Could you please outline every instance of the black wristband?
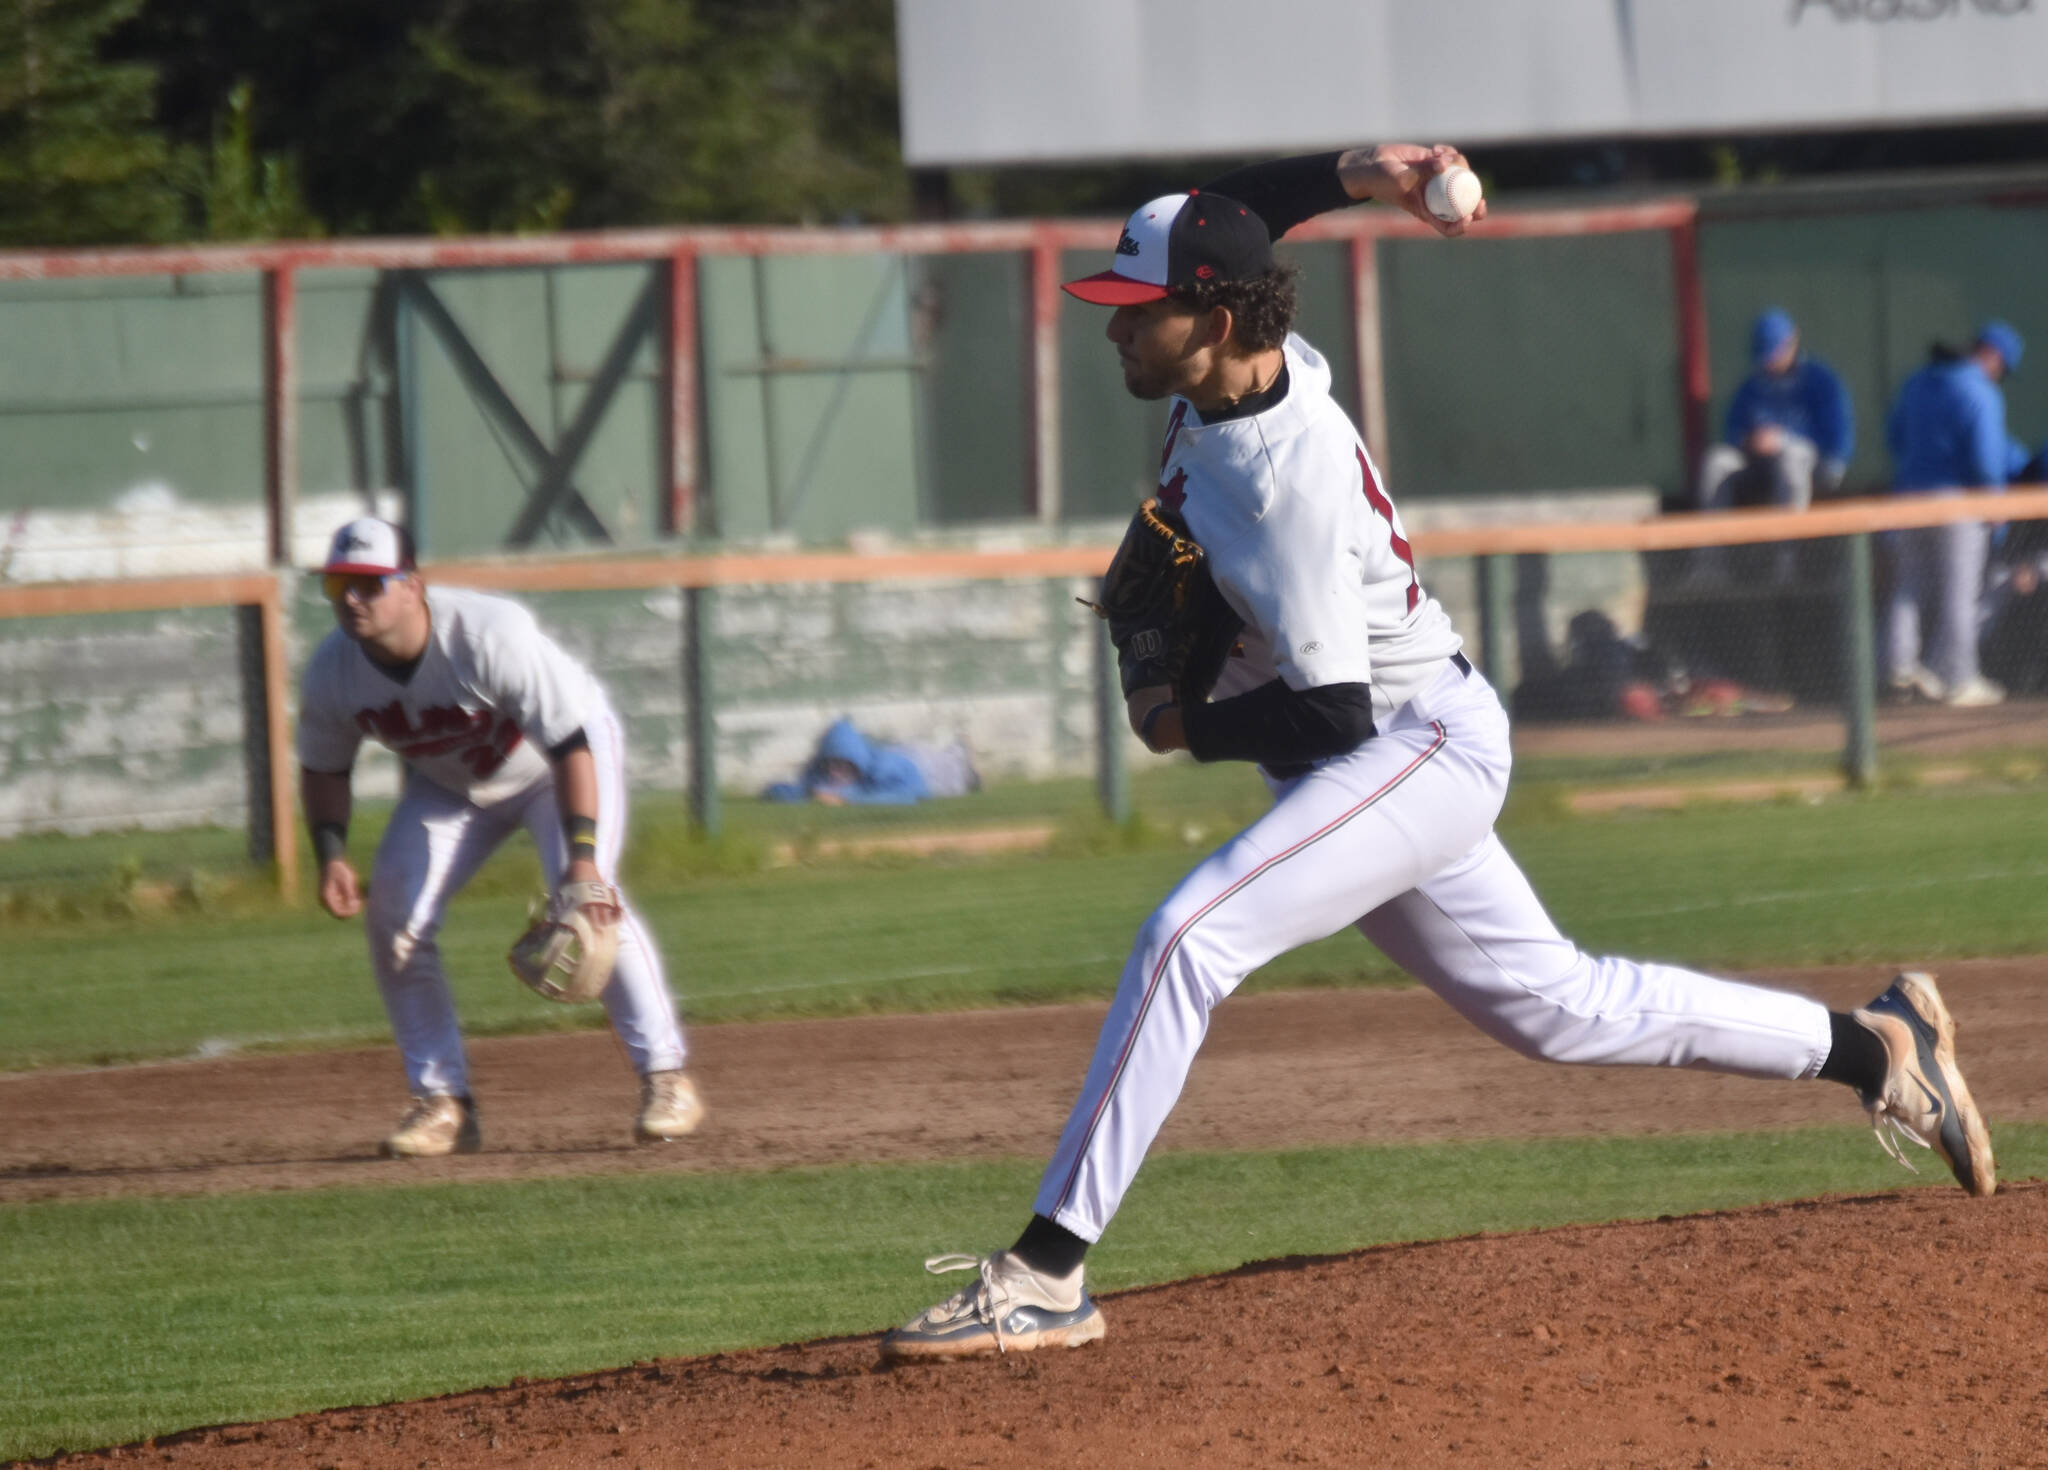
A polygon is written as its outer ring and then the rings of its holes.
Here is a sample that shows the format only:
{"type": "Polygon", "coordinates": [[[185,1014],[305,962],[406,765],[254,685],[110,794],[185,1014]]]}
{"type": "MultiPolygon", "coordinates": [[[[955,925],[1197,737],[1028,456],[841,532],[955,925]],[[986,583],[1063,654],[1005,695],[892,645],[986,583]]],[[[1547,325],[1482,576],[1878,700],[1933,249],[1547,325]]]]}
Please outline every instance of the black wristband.
{"type": "Polygon", "coordinates": [[[1139,733],[1142,741],[1148,748],[1156,750],[1153,741],[1153,729],[1156,721],[1166,710],[1178,708],[1176,702],[1168,701],[1153,706],[1141,720],[1139,733]]]}
{"type": "Polygon", "coordinates": [[[347,828],[345,823],[334,821],[321,821],[311,825],[311,840],[316,857],[322,865],[345,856],[347,844],[347,828]]]}
{"type": "Polygon", "coordinates": [[[573,814],[565,819],[565,833],[571,860],[586,859],[595,861],[597,849],[596,822],[594,817],[573,814]]]}

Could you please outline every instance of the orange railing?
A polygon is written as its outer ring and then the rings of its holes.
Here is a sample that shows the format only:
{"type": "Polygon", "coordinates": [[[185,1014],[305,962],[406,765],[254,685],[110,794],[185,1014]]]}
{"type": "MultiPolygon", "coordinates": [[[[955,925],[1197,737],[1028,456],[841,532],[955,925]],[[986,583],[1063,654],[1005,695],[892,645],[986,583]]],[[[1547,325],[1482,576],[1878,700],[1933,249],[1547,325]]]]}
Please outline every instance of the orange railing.
{"type": "MultiPolygon", "coordinates": [[[[516,592],[657,588],[712,589],[721,587],[821,583],[1093,577],[1103,571],[1113,548],[1102,545],[1070,545],[1006,551],[910,550],[694,556],[608,556],[453,561],[427,564],[425,574],[433,581],[516,592]]],[[[1412,540],[1423,559],[1545,553],[1646,551],[1833,537],[1864,537],[1877,532],[1954,522],[2048,519],[2048,488],[1942,496],[1894,496],[1832,502],[1801,512],[1767,510],[1651,517],[1600,523],[1512,525],[1420,532],[1412,540]]],[[[266,831],[281,888],[292,892],[298,881],[293,752],[287,714],[289,679],[281,576],[258,574],[0,586],[0,619],[212,606],[243,608],[260,628],[262,712],[267,771],[252,786],[252,822],[266,831]]],[[[1122,736],[1106,712],[1103,744],[1106,757],[1122,736]]]]}

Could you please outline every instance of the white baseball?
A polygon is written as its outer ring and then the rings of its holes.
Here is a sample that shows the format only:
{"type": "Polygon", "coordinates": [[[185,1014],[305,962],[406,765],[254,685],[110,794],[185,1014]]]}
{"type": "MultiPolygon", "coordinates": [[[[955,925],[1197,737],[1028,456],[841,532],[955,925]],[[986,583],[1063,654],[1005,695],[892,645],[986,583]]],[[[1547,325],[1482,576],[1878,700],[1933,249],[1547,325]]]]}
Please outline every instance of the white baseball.
{"type": "Polygon", "coordinates": [[[1482,186],[1476,174],[1471,169],[1455,166],[1430,178],[1425,189],[1425,206],[1438,218],[1449,223],[1469,219],[1482,201],[1482,186]]]}

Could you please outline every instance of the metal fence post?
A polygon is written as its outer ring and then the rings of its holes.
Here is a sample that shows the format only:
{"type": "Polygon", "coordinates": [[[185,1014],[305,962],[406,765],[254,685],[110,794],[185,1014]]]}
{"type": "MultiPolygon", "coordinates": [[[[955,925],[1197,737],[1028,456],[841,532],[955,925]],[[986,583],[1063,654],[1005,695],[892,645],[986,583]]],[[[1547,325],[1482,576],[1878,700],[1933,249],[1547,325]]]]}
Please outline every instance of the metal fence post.
{"type": "Polygon", "coordinates": [[[684,590],[685,611],[683,661],[686,714],[690,735],[689,797],[692,814],[699,828],[708,835],[717,835],[723,826],[718,779],[714,665],[712,641],[716,606],[714,588],[692,587],[684,590]]]}
{"type": "Polygon", "coordinates": [[[292,758],[283,583],[273,580],[258,601],[234,605],[244,725],[244,763],[248,817],[248,853],[254,864],[271,867],[281,895],[290,900],[296,894],[299,872],[295,797],[296,765],[292,758]]]}
{"type": "Polygon", "coordinates": [[[1121,824],[1131,816],[1132,802],[1124,736],[1127,720],[1115,652],[1105,624],[1095,639],[1095,665],[1098,726],[1097,781],[1102,810],[1112,820],[1121,824]]]}
{"type": "Polygon", "coordinates": [[[1511,574],[1511,558],[1504,555],[1482,555],[1475,558],[1480,620],[1481,665],[1488,682],[1498,691],[1507,691],[1511,687],[1509,663],[1508,631],[1513,621],[1511,574]]]}
{"type": "Polygon", "coordinates": [[[1875,732],[1877,676],[1872,623],[1872,557],[1869,533],[1848,535],[1844,587],[1844,614],[1845,682],[1843,702],[1847,731],[1844,759],[1844,771],[1853,787],[1866,787],[1876,779],[1877,749],[1875,732]]]}
{"type": "Polygon", "coordinates": [[[278,856],[274,845],[270,748],[268,739],[269,693],[265,672],[262,607],[252,604],[234,606],[243,716],[243,748],[247,810],[248,855],[253,864],[269,866],[278,856]]]}
{"type": "Polygon", "coordinates": [[[297,343],[297,275],[291,266],[281,264],[265,270],[262,277],[264,486],[268,561],[275,567],[291,565],[298,484],[299,374],[297,343]]]}

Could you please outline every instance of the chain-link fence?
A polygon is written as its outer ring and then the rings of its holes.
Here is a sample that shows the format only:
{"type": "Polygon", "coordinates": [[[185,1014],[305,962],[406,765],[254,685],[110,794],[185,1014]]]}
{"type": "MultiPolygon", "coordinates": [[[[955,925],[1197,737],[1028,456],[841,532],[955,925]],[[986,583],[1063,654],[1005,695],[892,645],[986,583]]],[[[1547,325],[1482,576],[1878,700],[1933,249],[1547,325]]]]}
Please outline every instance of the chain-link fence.
{"type": "MultiPolygon", "coordinates": [[[[2048,730],[2048,527],[2039,490],[2002,497],[1907,497],[1831,505],[1803,516],[1666,517],[1638,529],[1639,549],[1524,551],[1488,559],[1479,622],[1482,657],[1514,715],[1522,769],[1565,778],[1658,778],[1672,801],[1711,796],[1808,792],[1885,777],[1933,781],[2032,760],[2048,730]],[[1814,533],[1854,524],[1870,527],[1841,536],[1814,533]],[[2006,519],[1981,522],[1985,506],[1997,506],[2006,519]]],[[[1607,528],[1609,544],[1627,529],[1607,528]]]]}
{"type": "MultiPolygon", "coordinates": [[[[2048,732],[2048,489],[1995,497],[1910,497],[1833,504],[1797,515],[1772,512],[1417,532],[1423,582],[1446,606],[1513,715],[1523,778],[1602,784],[1655,779],[1672,799],[1822,789],[1889,775],[1922,779],[2034,758],[2048,732]],[[2003,515],[1963,607],[1964,637],[1952,639],[1939,587],[1918,585],[1911,543],[1982,523],[1988,507],[2003,515]],[[1910,612],[1919,634],[1910,667],[1887,651],[1910,612]],[[1975,662],[1966,676],[1949,663],[1961,645],[1975,662]]],[[[1096,544],[1032,550],[452,563],[428,567],[429,579],[503,589],[529,602],[562,643],[599,673],[626,722],[635,785],[686,794],[701,821],[716,827],[721,793],[743,798],[799,769],[825,726],[842,716],[884,740],[963,743],[988,781],[1095,775],[1112,812],[1126,800],[1122,772],[1139,750],[1124,725],[1099,623],[1075,602],[1109,554],[1096,544]]],[[[8,834],[203,823],[250,826],[253,852],[270,858],[290,831],[290,707],[295,674],[331,621],[310,580],[265,577],[0,590],[0,666],[10,671],[0,715],[0,830],[8,834]]],[[[366,756],[365,794],[395,790],[396,767],[366,756]]]]}

